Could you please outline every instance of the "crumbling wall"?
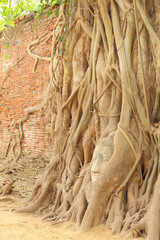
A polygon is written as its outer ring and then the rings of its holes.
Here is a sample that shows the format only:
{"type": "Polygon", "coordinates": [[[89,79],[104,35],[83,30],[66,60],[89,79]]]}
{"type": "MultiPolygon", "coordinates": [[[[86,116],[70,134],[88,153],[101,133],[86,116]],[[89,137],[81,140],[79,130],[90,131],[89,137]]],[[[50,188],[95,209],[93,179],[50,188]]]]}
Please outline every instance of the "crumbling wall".
{"type": "MultiPolygon", "coordinates": [[[[0,152],[4,154],[6,150],[11,134],[13,139],[11,145],[14,145],[14,137],[16,138],[16,132],[14,129],[15,122],[20,118],[24,116],[24,109],[35,105],[41,102],[45,90],[49,80],[49,75],[48,71],[49,63],[39,59],[35,70],[35,59],[30,56],[27,51],[29,44],[47,31],[53,29],[56,20],[54,16],[47,18],[45,14],[39,18],[35,18],[35,14],[24,17],[21,17],[16,21],[15,28],[10,27],[4,32],[0,32],[0,152]]],[[[23,125],[24,132],[23,143],[23,153],[39,156],[43,156],[51,153],[52,144],[51,143],[51,136],[49,131],[49,127],[46,123],[46,116],[42,112],[38,113],[34,113],[23,125]]],[[[37,45],[34,50],[34,52],[42,56],[50,56],[51,48],[51,38],[48,41],[37,45]]]]}

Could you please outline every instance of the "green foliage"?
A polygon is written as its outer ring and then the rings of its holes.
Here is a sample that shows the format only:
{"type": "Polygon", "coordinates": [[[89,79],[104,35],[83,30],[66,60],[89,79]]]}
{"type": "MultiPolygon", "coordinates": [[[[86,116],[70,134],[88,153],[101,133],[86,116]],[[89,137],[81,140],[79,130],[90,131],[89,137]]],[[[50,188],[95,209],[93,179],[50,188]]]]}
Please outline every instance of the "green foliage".
{"type": "Polygon", "coordinates": [[[49,9],[49,10],[46,15],[47,18],[49,18],[52,13],[52,9],[49,9]]]}
{"type": "MultiPolygon", "coordinates": [[[[35,18],[38,18],[44,10],[45,6],[49,4],[52,7],[56,5],[60,5],[65,1],[63,0],[51,0],[53,1],[45,0],[17,0],[13,1],[5,0],[0,0],[0,30],[5,30],[6,28],[6,26],[10,26],[14,27],[14,20],[19,17],[19,16],[28,14],[34,11],[38,12],[35,18]]],[[[49,9],[46,15],[46,16],[48,19],[53,12],[53,10],[51,9],[49,9]]],[[[58,16],[59,14],[58,10],[54,8],[54,12],[55,16],[58,16]]]]}
{"type": "Polygon", "coordinates": [[[6,50],[9,46],[9,44],[6,44],[5,46],[6,50]]]}
{"type": "Polygon", "coordinates": [[[59,14],[59,13],[57,9],[55,9],[54,12],[55,16],[57,16],[58,18],[59,14]]]}
{"type": "Polygon", "coordinates": [[[64,50],[64,48],[61,48],[58,53],[58,56],[61,56],[64,50]]]}
{"type": "Polygon", "coordinates": [[[5,30],[5,28],[6,30],[5,23],[4,19],[1,19],[0,22],[0,30],[5,30]]]}
{"type": "Polygon", "coordinates": [[[65,1],[62,0],[56,0],[52,1],[52,2],[51,6],[53,6],[57,4],[60,5],[65,1]]]}
{"type": "Polygon", "coordinates": [[[37,21],[34,26],[33,31],[35,31],[39,23],[37,21]]]}
{"type": "Polygon", "coordinates": [[[27,0],[12,1],[4,0],[0,0],[0,30],[5,30],[6,28],[6,26],[10,26],[14,27],[14,20],[19,17],[19,16],[28,14],[32,12],[37,9],[38,3],[37,1],[27,0]]]}
{"type": "Polygon", "coordinates": [[[4,60],[8,58],[8,55],[4,54],[4,60]]]}
{"type": "Polygon", "coordinates": [[[59,42],[63,42],[64,41],[64,37],[62,36],[60,36],[58,40],[59,42]]]}

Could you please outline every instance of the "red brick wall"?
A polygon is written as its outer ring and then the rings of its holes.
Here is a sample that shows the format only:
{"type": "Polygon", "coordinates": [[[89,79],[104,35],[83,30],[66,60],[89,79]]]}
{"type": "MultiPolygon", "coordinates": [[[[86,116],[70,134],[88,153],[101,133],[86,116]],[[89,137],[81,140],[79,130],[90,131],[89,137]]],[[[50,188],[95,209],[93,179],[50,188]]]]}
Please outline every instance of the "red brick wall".
{"type": "MultiPolygon", "coordinates": [[[[37,19],[34,18],[30,15],[21,20],[16,23],[16,28],[7,28],[6,34],[13,42],[8,43],[8,41],[2,32],[0,34],[0,152],[5,152],[9,139],[8,127],[13,132],[15,131],[11,126],[20,118],[24,116],[24,109],[35,105],[41,102],[43,95],[48,83],[49,77],[48,71],[49,63],[45,61],[39,60],[35,73],[32,72],[34,66],[35,60],[27,54],[25,54],[28,44],[44,33],[52,30],[56,20],[56,19],[51,16],[48,20],[45,15],[37,19]],[[17,64],[17,62],[24,54],[24,58],[17,64]],[[9,43],[9,48],[4,47],[9,43]],[[11,69],[11,67],[15,64],[17,65],[11,69]],[[4,60],[6,54],[8,57],[4,60]],[[6,77],[8,73],[8,77],[6,77]]],[[[44,155],[51,152],[51,137],[48,130],[46,129],[45,118],[41,113],[35,113],[24,123],[23,130],[24,128],[23,151],[28,154],[37,155],[44,155]]],[[[38,45],[34,50],[34,52],[42,56],[50,56],[51,46],[51,38],[48,42],[38,45]]]]}

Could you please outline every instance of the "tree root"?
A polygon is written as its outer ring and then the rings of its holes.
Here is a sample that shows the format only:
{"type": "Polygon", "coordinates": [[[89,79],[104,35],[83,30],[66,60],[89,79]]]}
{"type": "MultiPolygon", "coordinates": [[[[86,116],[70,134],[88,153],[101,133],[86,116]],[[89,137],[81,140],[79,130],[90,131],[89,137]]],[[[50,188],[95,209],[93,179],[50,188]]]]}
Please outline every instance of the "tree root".
{"type": "Polygon", "coordinates": [[[6,202],[10,201],[12,202],[16,202],[18,201],[10,197],[4,196],[2,197],[0,197],[0,202],[6,202]]]}
{"type": "Polygon", "coordinates": [[[34,212],[40,208],[41,207],[45,208],[46,207],[47,207],[50,202],[54,197],[56,193],[55,187],[55,183],[57,178],[57,175],[54,170],[53,166],[48,166],[43,176],[38,179],[35,185],[30,198],[29,201],[30,203],[25,207],[20,208],[15,211],[16,212],[22,212],[29,213],[34,212]]]}
{"type": "Polygon", "coordinates": [[[160,187],[160,173],[156,182],[154,191],[153,196],[151,201],[150,206],[147,213],[147,222],[146,224],[148,229],[147,240],[153,240],[151,239],[159,240],[160,236],[160,227],[159,229],[160,223],[160,190],[159,185],[160,187]]]}
{"type": "Polygon", "coordinates": [[[125,206],[124,197],[124,191],[121,191],[118,195],[113,197],[113,200],[111,208],[109,212],[105,226],[105,228],[113,229],[112,230],[112,234],[119,234],[121,231],[123,223],[124,213],[124,204],[125,206]]]}

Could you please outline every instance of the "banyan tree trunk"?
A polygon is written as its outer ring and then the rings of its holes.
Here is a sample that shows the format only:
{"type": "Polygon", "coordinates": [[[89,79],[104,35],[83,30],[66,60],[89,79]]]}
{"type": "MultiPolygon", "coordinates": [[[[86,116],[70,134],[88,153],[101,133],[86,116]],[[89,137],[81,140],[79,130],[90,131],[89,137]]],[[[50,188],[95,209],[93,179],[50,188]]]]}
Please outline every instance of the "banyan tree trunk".
{"type": "MultiPolygon", "coordinates": [[[[53,153],[49,164],[35,184],[29,203],[26,207],[18,209],[19,212],[32,212],[52,204],[52,211],[44,219],[55,223],[67,220],[75,222],[77,231],[85,231],[92,227],[103,223],[115,233],[119,233],[127,238],[142,236],[147,236],[147,240],[158,240],[160,236],[160,206],[159,159],[160,145],[159,138],[160,116],[159,111],[160,89],[160,0],[143,0],[67,0],[60,5],[58,19],[52,35],[53,41],[51,55],[49,63],[50,82],[40,108],[45,105],[45,111],[49,111],[52,122],[52,132],[54,131],[54,140],[53,153]],[[58,40],[63,36],[63,41],[58,40]]],[[[28,49],[32,56],[32,48],[28,49]]]]}

